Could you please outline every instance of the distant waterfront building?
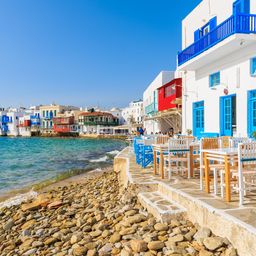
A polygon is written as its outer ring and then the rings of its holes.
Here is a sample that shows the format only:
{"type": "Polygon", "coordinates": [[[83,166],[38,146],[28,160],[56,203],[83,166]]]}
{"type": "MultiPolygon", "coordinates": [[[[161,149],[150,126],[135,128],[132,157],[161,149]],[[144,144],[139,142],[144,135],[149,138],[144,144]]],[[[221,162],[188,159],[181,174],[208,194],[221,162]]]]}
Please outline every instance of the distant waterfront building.
{"type": "Polygon", "coordinates": [[[53,104],[49,105],[45,105],[39,107],[40,111],[41,125],[41,133],[52,133],[54,132],[53,127],[53,118],[57,117],[57,115],[62,114],[66,111],[79,110],[79,108],[71,106],[65,106],[53,104]]]}
{"type": "Polygon", "coordinates": [[[143,126],[143,118],[144,114],[143,107],[143,102],[140,98],[140,100],[130,102],[128,107],[127,107],[122,110],[122,114],[124,121],[124,125],[126,125],[129,127],[129,131],[132,132],[137,130],[138,128],[143,126]]]}
{"type": "Polygon", "coordinates": [[[175,72],[173,71],[161,71],[148,87],[146,89],[143,94],[144,117],[144,127],[145,127],[148,134],[153,133],[157,133],[161,131],[161,126],[158,120],[153,117],[158,113],[158,89],[169,82],[171,82],[174,78],[175,72]]]}
{"type": "Polygon", "coordinates": [[[107,112],[111,113],[114,117],[118,118],[118,121],[119,125],[123,125],[125,121],[122,115],[123,109],[119,108],[115,108],[115,107],[113,108],[108,111],[107,112]]]}
{"type": "Polygon", "coordinates": [[[208,0],[204,0],[182,21],[182,50],[178,55],[178,71],[182,71],[182,77],[184,89],[183,100],[183,112],[182,124],[183,134],[189,129],[193,130],[193,135],[200,137],[205,136],[252,136],[252,133],[256,131],[256,89],[255,85],[256,67],[256,42],[255,37],[256,31],[255,27],[256,19],[256,0],[216,0],[209,2],[208,0]]]}
{"type": "Polygon", "coordinates": [[[118,123],[118,118],[113,116],[111,113],[99,111],[94,111],[96,110],[92,109],[87,112],[84,112],[79,115],[79,124],[81,133],[90,134],[110,133],[112,129],[110,129],[111,127],[116,126],[120,123],[118,123]]]}

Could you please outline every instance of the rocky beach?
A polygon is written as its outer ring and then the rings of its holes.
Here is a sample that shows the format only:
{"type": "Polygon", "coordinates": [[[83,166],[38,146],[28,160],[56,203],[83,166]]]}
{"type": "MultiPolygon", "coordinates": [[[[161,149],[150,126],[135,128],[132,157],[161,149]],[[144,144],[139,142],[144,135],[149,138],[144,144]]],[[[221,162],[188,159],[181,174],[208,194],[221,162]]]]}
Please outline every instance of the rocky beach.
{"type": "Polygon", "coordinates": [[[118,174],[110,170],[99,172],[94,172],[88,175],[80,175],[78,179],[73,179],[68,182],[63,182],[45,189],[35,198],[16,206],[7,207],[0,209],[0,255],[6,256],[11,255],[54,255],[58,256],[71,255],[77,256],[81,255],[96,256],[118,255],[125,256],[139,255],[152,256],[170,255],[177,256],[185,255],[190,256],[237,256],[236,251],[227,239],[215,236],[208,228],[201,227],[195,223],[191,223],[186,217],[178,217],[169,223],[160,223],[142,207],[137,198],[137,189],[135,185],[131,185],[125,190],[119,185],[118,174]]]}

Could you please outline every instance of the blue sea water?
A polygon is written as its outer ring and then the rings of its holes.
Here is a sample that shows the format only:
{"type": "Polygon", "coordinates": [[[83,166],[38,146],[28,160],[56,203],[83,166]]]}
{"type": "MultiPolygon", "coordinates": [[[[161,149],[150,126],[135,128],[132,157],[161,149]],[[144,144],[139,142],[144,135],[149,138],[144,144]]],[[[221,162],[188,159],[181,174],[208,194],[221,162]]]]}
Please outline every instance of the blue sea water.
{"type": "Polygon", "coordinates": [[[122,150],[125,146],[125,142],[117,140],[91,139],[69,138],[16,138],[0,137],[0,194],[16,189],[20,189],[46,180],[53,179],[66,172],[77,173],[78,170],[82,171],[104,167],[112,163],[114,154],[118,151],[122,150]]]}

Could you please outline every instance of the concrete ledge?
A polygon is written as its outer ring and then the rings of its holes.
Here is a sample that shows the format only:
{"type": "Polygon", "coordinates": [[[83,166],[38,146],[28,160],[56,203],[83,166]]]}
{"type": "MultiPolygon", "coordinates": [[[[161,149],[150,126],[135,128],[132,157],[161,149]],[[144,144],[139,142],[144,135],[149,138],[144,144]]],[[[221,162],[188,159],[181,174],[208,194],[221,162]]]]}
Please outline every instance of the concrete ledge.
{"type": "Polygon", "coordinates": [[[239,255],[244,256],[256,256],[256,229],[240,220],[228,214],[223,210],[219,210],[196,198],[189,195],[181,190],[175,189],[170,186],[163,183],[164,182],[158,182],[158,191],[168,197],[169,199],[178,203],[182,206],[187,209],[187,215],[188,219],[194,223],[197,222],[200,226],[204,226],[210,228],[214,234],[222,237],[226,237],[234,246],[238,251],[239,255]]]}

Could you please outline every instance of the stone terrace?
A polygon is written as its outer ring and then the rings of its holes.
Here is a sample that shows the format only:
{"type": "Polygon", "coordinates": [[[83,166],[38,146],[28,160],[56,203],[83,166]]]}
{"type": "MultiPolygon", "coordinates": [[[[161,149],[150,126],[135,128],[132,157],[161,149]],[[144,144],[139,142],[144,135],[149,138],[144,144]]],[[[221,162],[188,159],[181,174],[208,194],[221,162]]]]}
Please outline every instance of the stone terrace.
{"type": "Polygon", "coordinates": [[[125,186],[129,183],[135,183],[140,189],[139,198],[143,206],[157,218],[163,221],[167,221],[171,219],[173,215],[180,214],[186,214],[187,218],[193,222],[199,223],[199,225],[209,227],[217,236],[227,237],[238,251],[239,255],[244,256],[256,256],[256,196],[246,197],[245,204],[243,207],[239,207],[238,195],[232,195],[232,200],[229,204],[221,198],[203,191],[199,190],[199,180],[194,178],[190,179],[186,179],[179,176],[174,176],[170,179],[162,179],[158,176],[154,176],[152,167],[144,169],[136,164],[134,155],[131,148],[125,148],[115,159],[115,171],[119,172],[120,180],[125,186]]]}

